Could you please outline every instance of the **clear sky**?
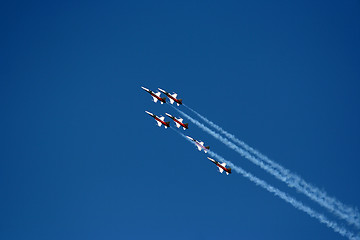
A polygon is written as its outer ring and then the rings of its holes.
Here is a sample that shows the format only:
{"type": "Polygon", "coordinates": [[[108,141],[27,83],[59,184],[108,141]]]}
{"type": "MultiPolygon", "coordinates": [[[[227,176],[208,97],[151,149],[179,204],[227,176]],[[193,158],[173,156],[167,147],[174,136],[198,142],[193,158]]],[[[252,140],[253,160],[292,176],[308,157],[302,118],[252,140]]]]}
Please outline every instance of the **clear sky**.
{"type": "MultiPolygon", "coordinates": [[[[343,1],[254,1],[4,1],[0,10],[1,49],[0,60],[0,144],[0,239],[8,240],[27,239],[214,239],[345,239],[324,225],[235,173],[228,176],[219,173],[203,153],[170,129],[159,128],[153,119],[146,115],[145,110],[162,116],[166,112],[179,116],[169,105],[155,104],[141,86],[155,90],[159,87],[171,92],[175,91],[186,105],[194,109],[261,152],[346,204],[360,208],[359,174],[360,164],[360,2],[355,0],[343,1]]],[[[183,132],[210,145],[211,149],[232,162],[289,194],[351,230],[356,231],[315,203],[279,181],[189,122],[189,129],[183,132]]],[[[191,114],[181,105],[181,110],[191,114]]]]}

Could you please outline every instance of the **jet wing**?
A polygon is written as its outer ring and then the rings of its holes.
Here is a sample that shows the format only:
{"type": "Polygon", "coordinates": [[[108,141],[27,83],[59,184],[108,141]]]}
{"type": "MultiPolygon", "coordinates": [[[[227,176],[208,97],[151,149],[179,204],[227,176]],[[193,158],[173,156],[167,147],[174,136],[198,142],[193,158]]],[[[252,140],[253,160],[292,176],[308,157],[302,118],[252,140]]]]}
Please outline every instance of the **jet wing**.
{"type": "Polygon", "coordinates": [[[177,128],[180,128],[181,125],[179,123],[175,122],[177,128]]]}
{"type": "Polygon", "coordinates": [[[152,96],[155,103],[159,100],[156,98],[156,97],[152,96]]]}

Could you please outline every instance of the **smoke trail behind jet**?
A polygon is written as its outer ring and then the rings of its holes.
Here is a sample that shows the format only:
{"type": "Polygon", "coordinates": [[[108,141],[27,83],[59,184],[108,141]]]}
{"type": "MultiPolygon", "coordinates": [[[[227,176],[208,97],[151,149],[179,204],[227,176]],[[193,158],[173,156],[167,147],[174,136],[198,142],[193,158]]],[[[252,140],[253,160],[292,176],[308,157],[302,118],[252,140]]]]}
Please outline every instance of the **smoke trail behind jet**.
{"type": "MultiPolygon", "coordinates": [[[[350,208],[345,206],[341,203],[333,198],[328,197],[324,192],[315,187],[307,183],[296,175],[291,173],[286,169],[266,158],[268,160],[267,162],[270,166],[261,161],[250,154],[249,153],[228,140],[217,133],[208,128],[204,125],[191,117],[177,108],[173,107],[175,109],[181,114],[187,118],[193,123],[209,134],[220,141],[224,144],[263,169],[268,172],[274,176],[278,179],[286,183],[289,187],[293,187],[311,199],[327,209],[334,214],[340,218],[345,220],[349,223],[354,225],[359,228],[360,226],[358,221],[359,217],[358,213],[354,210],[350,208]],[[268,161],[272,162],[274,164],[270,164],[268,161]]],[[[227,136],[232,136],[231,140],[236,139],[232,134],[227,133],[218,126],[213,123],[190,108],[185,106],[197,115],[206,122],[213,126],[217,126],[214,128],[225,133],[223,134],[227,136]]],[[[240,142],[247,146],[247,148],[250,152],[252,150],[258,152],[244,143],[239,140],[235,142],[240,142]]]]}
{"type": "MultiPolygon", "coordinates": [[[[257,185],[272,193],[276,196],[290,204],[297,209],[303,211],[311,217],[317,219],[321,223],[332,229],[336,232],[345,237],[351,240],[360,240],[360,236],[355,236],[353,233],[342,227],[341,227],[335,222],[329,220],[323,215],[315,211],[301,202],[295,199],[284,192],[270,185],[265,181],[260,179],[248,172],[247,172],[240,167],[236,166],[231,162],[225,159],[219,155],[214,152],[209,150],[208,154],[216,159],[226,163],[234,170],[241,175],[257,185]]],[[[191,142],[185,135],[179,132],[174,129],[180,135],[190,142],[191,142]]]]}

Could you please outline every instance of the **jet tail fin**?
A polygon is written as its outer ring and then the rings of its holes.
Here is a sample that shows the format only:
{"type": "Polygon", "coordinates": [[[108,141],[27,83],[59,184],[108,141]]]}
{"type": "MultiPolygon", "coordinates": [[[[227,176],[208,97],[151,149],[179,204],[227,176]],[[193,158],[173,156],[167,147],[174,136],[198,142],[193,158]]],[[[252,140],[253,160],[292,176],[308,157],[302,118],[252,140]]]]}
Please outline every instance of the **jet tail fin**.
{"type": "Polygon", "coordinates": [[[208,146],[204,147],[209,150],[211,148],[208,146]]]}

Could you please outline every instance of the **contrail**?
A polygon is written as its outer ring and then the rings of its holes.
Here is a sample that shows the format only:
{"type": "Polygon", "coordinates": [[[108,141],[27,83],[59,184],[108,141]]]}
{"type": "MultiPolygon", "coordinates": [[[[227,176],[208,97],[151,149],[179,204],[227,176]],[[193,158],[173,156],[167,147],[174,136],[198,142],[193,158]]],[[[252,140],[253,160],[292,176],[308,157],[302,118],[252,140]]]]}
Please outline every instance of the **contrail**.
{"type": "MultiPolygon", "coordinates": [[[[321,223],[325,224],[325,225],[341,235],[351,240],[360,240],[360,236],[355,236],[353,233],[342,227],[341,227],[335,222],[329,220],[323,215],[315,211],[301,202],[295,199],[284,192],[270,185],[265,181],[260,179],[248,172],[247,172],[240,167],[234,165],[234,164],[220,156],[214,152],[209,150],[208,154],[216,159],[226,163],[234,170],[241,175],[257,185],[272,193],[276,196],[280,198],[290,204],[297,209],[303,211],[311,217],[317,219],[321,223]]],[[[175,131],[187,140],[191,142],[185,135],[181,133],[174,129],[173,130],[175,131]]]]}
{"type": "Polygon", "coordinates": [[[345,220],[349,223],[354,225],[358,228],[360,227],[359,218],[359,213],[355,210],[346,206],[334,198],[328,197],[326,193],[315,187],[307,183],[297,175],[293,174],[288,170],[276,163],[275,163],[257,151],[253,149],[243,142],[239,140],[234,136],[228,133],[220,127],[208,120],[192,109],[186,106],[190,110],[210,125],[241,146],[248,151],[244,150],[212,130],[175,107],[171,106],[177,111],[203,130],[211,135],[238,153],[274,176],[278,179],[286,183],[289,187],[293,187],[334,214],[340,218],[345,220]],[[270,165],[268,165],[248,153],[252,153],[270,165]]]}

